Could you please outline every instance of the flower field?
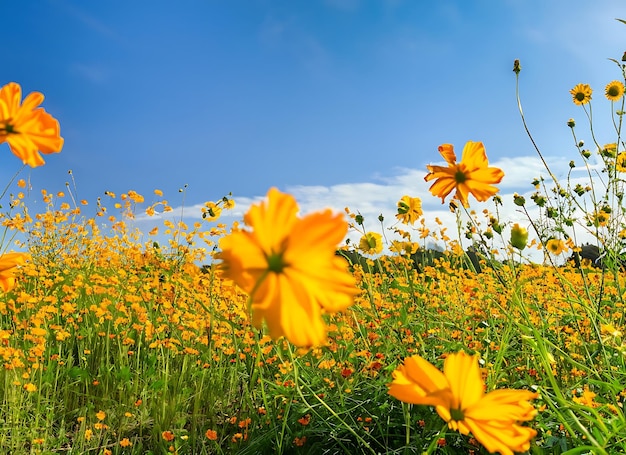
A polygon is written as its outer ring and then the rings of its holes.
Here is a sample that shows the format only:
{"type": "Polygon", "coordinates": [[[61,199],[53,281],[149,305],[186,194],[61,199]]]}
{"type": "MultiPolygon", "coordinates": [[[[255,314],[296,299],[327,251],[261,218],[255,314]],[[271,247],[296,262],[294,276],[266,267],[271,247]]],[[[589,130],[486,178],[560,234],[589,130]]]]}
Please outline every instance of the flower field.
{"type": "MultiPolygon", "coordinates": [[[[507,175],[490,165],[482,142],[467,142],[459,159],[451,143],[438,147],[446,165],[428,165],[426,176],[432,195],[448,201],[459,222],[458,239],[426,229],[420,199],[406,195],[398,201],[396,217],[383,232],[368,231],[359,212],[334,213],[329,210],[300,215],[296,199],[274,188],[235,225],[220,224],[220,215],[237,203],[229,197],[205,204],[204,220],[192,226],[167,218],[148,233],[131,228],[136,214],[173,213],[168,202],[157,189],[150,202],[134,191],[93,201],[76,201],[72,192],[40,193],[47,207],[40,213],[30,213],[31,183],[15,178],[2,193],[0,276],[0,454],[332,454],[336,453],[539,454],[626,453],[626,344],[624,250],[626,246],[626,210],[623,203],[626,150],[621,136],[625,65],[615,59],[621,79],[607,84],[604,95],[614,114],[614,136],[588,147],[576,139],[576,122],[570,119],[576,155],[571,165],[588,168],[588,181],[558,181],[549,168],[531,184],[534,192],[502,202],[497,186],[507,175]],[[481,221],[469,210],[492,198],[499,205],[512,202],[529,218],[524,226],[485,212],[481,221]],[[574,242],[580,232],[591,236],[597,255],[589,257],[590,248],[574,242]],[[349,231],[361,233],[358,244],[343,242],[349,231]],[[532,262],[526,255],[531,249],[543,255],[543,263],[532,262]],[[591,158],[602,160],[601,173],[594,168],[591,158]],[[83,213],[95,205],[94,217],[83,213]],[[428,249],[436,241],[443,249],[428,249]]],[[[40,106],[44,96],[34,92],[22,101],[20,85],[12,82],[0,89],[0,138],[26,166],[43,166],[42,153],[59,153],[63,145],[58,122],[40,106]]],[[[571,90],[573,102],[591,119],[592,87],[580,83],[571,90]]],[[[522,68],[516,60],[514,70],[517,79],[522,68]]]]}

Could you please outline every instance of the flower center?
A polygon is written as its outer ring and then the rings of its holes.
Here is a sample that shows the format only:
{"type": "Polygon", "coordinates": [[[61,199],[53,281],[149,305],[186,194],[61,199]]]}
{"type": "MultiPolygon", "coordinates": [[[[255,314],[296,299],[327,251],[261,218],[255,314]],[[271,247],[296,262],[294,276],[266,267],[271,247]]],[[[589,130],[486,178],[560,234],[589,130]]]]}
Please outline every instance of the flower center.
{"type": "Polygon", "coordinates": [[[463,183],[467,180],[467,178],[466,174],[460,169],[456,171],[455,176],[454,175],[455,180],[458,184],[463,183]]]}
{"type": "Polygon", "coordinates": [[[619,95],[619,91],[618,87],[614,86],[611,86],[608,90],[608,95],[612,97],[616,97],[619,95]]]}
{"type": "Polygon", "coordinates": [[[9,123],[5,123],[3,128],[0,128],[0,132],[2,132],[2,131],[6,134],[15,134],[19,133],[15,130],[13,125],[9,123]]]}
{"type": "Polygon", "coordinates": [[[283,259],[282,253],[276,253],[272,252],[267,258],[268,270],[275,273],[281,273],[287,265],[283,259]]]}
{"type": "Polygon", "coordinates": [[[585,98],[585,94],[581,92],[577,92],[575,96],[576,100],[579,101],[583,101],[585,98]]]}
{"type": "Polygon", "coordinates": [[[452,420],[456,421],[460,421],[464,420],[464,414],[462,410],[460,409],[450,409],[450,415],[452,420]]]}

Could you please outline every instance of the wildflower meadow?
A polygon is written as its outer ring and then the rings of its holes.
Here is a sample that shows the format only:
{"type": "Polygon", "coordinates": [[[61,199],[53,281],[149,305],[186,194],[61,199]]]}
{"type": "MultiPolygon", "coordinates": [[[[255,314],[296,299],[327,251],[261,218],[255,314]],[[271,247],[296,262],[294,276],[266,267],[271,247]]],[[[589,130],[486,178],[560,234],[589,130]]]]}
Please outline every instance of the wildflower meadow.
{"type": "MultiPolygon", "coordinates": [[[[529,184],[529,192],[504,201],[497,193],[506,173],[488,163],[487,145],[473,140],[463,144],[441,144],[432,159],[446,164],[427,166],[425,177],[431,192],[457,216],[458,232],[427,229],[420,199],[407,194],[399,198],[395,220],[365,220],[354,206],[339,214],[330,210],[300,214],[296,198],[274,187],[235,224],[224,225],[220,216],[237,204],[230,195],[205,204],[202,221],[188,227],[159,189],[146,196],[131,190],[119,195],[108,192],[96,201],[78,200],[70,184],[62,191],[46,191],[16,174],[0,194],[0,361],[0,454],[339,454],[613,454],[626,452],[626,316],[626,208],[625,204],[626,146],[622,134],[626,56],[610,61],[614,74],[601,89],[581,83],[571,89],[572,103],[584,121],[563,120],[572,135],[570,168],[584,168],[587,177],[558,179],[549,166],[529,184]],[[596,137],[591,111],[597,105],[612,112],[611,137],[596,137]],[[514,204],[527,221],[514,223],[499,216],[498,206],[514,204]],[[162,213],[148,233],[132,227],[136,216],[151,216],[162,213]],[[36,214],[29,203],[35,191],[46,206],[36,214]],[[345,241],[348,232],[358,233],[359,242],[345,241]],[[494,213],[480,206],[491,199],[494,213]]],[[[23,98],[19,83],[9,82],[0,89],[0,142],[28,167],[42,166],[64,147],[59,122],[41,106],[45,96],[34,91],[23,98]]],[[[544,160],[522,112],[522,66],[515,60],[511,79],[518,95],[520,126],[528,131],[529,143],[544,160]]]]}

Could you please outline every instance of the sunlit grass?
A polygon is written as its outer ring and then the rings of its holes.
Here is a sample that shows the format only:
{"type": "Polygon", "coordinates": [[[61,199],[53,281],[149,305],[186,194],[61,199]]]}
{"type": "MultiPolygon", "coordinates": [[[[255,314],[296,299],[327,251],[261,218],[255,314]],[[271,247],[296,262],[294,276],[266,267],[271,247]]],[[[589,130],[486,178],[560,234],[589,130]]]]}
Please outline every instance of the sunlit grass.
{"type": "MultiPolygon", "coordinates": [[[[352,308],[329,318],[328,345],[299,351],[284,340],[273,341],[249,325],[246,296],[212,267],[201,269],[197,264],[203,249],[222,235],[222,229],[205,230],[197,247],[187,244],[158,247],[149,240],[139,243],[139,234],[127,232],[122,223],[105,235],[94,219],[83,220],[72,206],[56,209],[56,195],[47,211],[25,228],[31,235],[32,260],[19,271],[17,287],[4,295],[0,308],[3,369],[0,374],[2,432],[0,447],[13,453],[227,453],[422,452],[434,441],[446,453],[481,453],[480,443],[453,433],[441,434],[442,422],[430,409],[405,405],[386,394],[392,372],[405,357],[418,353],[437,364],[446,353],[462,350],[479,353],[488,389],[508,387],[541,391],[537,406],[541,410],[532,425],[540,432],[532,446],[569,448],[588,442],[572,415],[587,429],[601,421],[607,428],[599,444],[616,444],[624,428],[622,375],[624,371],[622,336],[624,324],[621,275],[594,268],[558,267],[513,263],[492,267],[483,259],[481,274],[472,270],[466,257],[453,253],[454,241],[447,253],[416,269],[411,256],[395,254],[366,260],[352,269],[361,290],[352,308]]],[[[199,238],[186,230],[172,229],[170,235],[191,240],[199,238]]]]}

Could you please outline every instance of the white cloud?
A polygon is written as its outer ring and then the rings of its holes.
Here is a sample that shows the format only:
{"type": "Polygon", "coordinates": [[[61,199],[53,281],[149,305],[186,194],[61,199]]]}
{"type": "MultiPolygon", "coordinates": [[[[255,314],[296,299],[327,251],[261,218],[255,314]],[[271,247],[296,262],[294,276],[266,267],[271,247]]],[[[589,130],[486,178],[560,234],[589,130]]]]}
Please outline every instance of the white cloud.
{"type": "MultiPolygon", "coordinates": [[[[295,196],[303,214],[328,208],[341,213],[347,207],[353,212],[363,214],[366,229],[379,232],[383,229],[378,219],[379,215],[384,215],[385,236],[389,239],[394,238],[388,228],[396,223],[396,203],[405,194],[422,199],[426,225],[432,232],[440,232],[441,228],[446,228],[446,235],[458,241],[456,214],[449,212],[449,196],[443,205],[440,199],[431,195],[428,190],[430,184],[423,181],[426,170],[406,169],[399,169],[396,175],[380,178],[378,182],[348,183],[329,186],[294,186],[280,189],[295,196]]],[[[532,220],[539,219],[539,212],[529,196],[535,191],[530,182],[535,178],[543,176],[548,187],[552,186],[548,175],[538,157],[517,157],[501,159],[492,163],[493,166],[500,167],[505,171],[505,177],[499,186],[503,205],[497,207],[500,223],[510,225],[517,223],[531,229],[530,222],[519,206],[513,205],[513,196],[516,192],[526,196],[528,212],[532,220]]],[[[224,212],[219,222],[229,224],[236,220],[240,220],[250,205],[263,199],[264,195],[258,195],[251,197],[235,197],[236,209],[224,212]]],[[[487,218],[483,211],[493,214],[497,211],[492,201],[480,203],[470,197],[470,210],[476,212],[476,218],[480,223],[483,230],[487,227],[487,218]]],[[[202,203],[184,208],[184,220],[189,224],[201,219],[202,203]]],[[[568,162],[565,158],[553,157],[546,160],[553,169],[566,169],[568,162]]],[[[461,242],[466,249],[472,242],[464,238],[464,227],[469,218],[462,213],[461,242]]],[[[180,207],[167,214],[166,218],[174,221],[180,219],[180,207]]],[[[577,241],[579,244],[592,240],[579,229],[577,233],[577,241]]],[[[153,226],[160,217],[139,217],[136,221],[142,224],[149,219],[153,226]]],[[[528,251],[533,261],[542,261],[541,253],[528,251]]],[[[352,231],[348,237],[354,242],[358,242],[360,234],[352,231]]],[[[584,177],[575,176],[572,181],[586,182],[584,177]]],[[[503,233],[505,240],[509,233],[508,228],[503,233]]]]}

